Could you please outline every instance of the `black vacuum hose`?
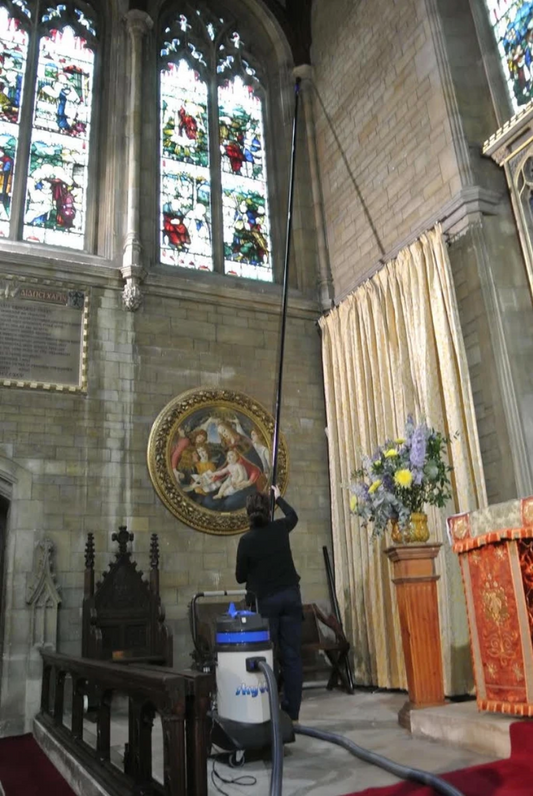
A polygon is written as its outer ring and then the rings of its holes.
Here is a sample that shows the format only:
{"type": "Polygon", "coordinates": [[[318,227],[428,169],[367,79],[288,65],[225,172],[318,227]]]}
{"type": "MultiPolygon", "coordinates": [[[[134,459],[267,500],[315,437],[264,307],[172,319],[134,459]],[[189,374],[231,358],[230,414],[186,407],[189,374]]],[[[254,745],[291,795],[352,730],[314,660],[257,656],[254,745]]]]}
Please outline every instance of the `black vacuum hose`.
{"type": "Polygon", "coordinates": [[[272,770],[270,784],[270,796],[281,796],[282,792],[283,762],[283,745],[280,721],[278,698],[278,689],[276,679],[272,668],[263,660],[259,659],[256,664],[265,676],[268,687],[268,695],[271,718],[272,752],[272,770]]]}
{"type": "Polygon", "coordinates": [[[388,771],[399,778],[418,782],[431,787],[438,793],[448,796],[463,796],[463,794],[453,786],[437,776],[425,771],[404,766],[376,753],[369,751],[340,735],[326,731],[299,725],[294,725],[294,733],[308,736],[339,745],[357,757],[367,762],[380,767],[388,771]]]}

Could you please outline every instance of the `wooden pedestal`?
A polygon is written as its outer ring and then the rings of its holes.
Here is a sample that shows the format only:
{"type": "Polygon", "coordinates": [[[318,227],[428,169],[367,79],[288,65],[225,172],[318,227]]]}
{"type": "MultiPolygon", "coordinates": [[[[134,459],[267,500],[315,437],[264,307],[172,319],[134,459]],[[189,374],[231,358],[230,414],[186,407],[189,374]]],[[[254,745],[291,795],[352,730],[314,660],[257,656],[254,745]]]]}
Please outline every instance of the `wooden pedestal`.
{"type": "Polygon", "coordinates": [[[385,552],[393,565],[393,582],[396,586],[396,591],[408,685],[409,700],[399,713],[399,724],[410,730],[410,710],[445,704],[436,581],[441,577],[436,574],[434,564],[441,544],[407,544],[390,547],[385,552]]]}

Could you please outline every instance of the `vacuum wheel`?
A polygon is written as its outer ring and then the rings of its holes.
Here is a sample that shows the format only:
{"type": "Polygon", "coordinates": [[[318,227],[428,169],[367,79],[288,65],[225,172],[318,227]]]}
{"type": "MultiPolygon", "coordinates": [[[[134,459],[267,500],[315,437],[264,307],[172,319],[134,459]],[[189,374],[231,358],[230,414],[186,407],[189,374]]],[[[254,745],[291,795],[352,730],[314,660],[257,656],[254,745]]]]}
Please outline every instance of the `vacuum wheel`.
{"type": "Polygon", "coordinates": [[[235,750],[229,755],[228,762],[230,767],[234,768],[238,768],[243,766],[245,762],[245,754],[244,750],[235,750]]]}

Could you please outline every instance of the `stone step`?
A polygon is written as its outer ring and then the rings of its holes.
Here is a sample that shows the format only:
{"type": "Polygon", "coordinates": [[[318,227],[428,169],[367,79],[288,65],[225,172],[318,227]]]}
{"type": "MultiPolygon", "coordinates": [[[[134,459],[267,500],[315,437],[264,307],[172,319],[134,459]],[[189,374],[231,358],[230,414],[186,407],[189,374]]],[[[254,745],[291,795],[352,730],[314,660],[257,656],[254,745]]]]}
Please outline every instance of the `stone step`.
{"type": "Polygon", "coordinates": [[[509,725],[517,721],[531,721],[531,719],[522,719],[501,714],[479,711],[475,701],[451,703],[444,706],[413,710],[410,715],[412,736],[429,738],[460,746],[471,751],[498,758],[506,758],[511,754],[509,725]]]}

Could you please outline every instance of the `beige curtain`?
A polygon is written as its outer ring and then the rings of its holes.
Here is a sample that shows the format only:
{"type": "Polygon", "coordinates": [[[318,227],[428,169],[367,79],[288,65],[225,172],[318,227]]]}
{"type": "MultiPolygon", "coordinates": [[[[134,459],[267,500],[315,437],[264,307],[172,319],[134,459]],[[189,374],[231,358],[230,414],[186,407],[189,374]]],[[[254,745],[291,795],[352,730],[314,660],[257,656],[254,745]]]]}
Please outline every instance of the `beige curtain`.
{"type": "Polygon", "coordinates": [[[391,579],[388,559],[381,552],[387,541],[372,541],[369,534],[350,513],[348,485],[353,468],[359,466],[362,452],[371,454],[385,439],[401,435],[408,412],[452,436],[449,454],[453,468],[454,502],[444,511],[429,509],[431,539],[444,542],[437,563],[439,571],[439,604],[446,694],[466,693],[472,686],[468,631],[460,571],[446,537],[445,516],[486,505],[486,494],[467,364],[448,258],[440,227],[436,228],[405,250],[321,320],[331,483],[333,540],[336,581],[339,601],[355,656],[356,679],[361,683],[393,688],[406,686],[406,681],[394,588],[391,579]]]}

